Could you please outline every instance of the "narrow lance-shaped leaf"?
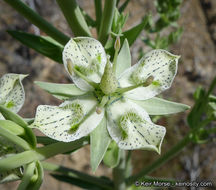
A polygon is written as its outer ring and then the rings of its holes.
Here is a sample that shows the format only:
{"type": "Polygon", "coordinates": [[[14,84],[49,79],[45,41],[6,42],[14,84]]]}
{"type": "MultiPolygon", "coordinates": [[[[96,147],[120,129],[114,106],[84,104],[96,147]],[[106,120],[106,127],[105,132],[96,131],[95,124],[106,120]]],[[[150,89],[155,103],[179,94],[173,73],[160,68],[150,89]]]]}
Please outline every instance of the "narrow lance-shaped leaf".
{"type": "Polygon", "coordinates": [[[0,120],[0,127],[9,131],[15,135],[20,136],[25,134],[25,130],[23,129],[24,128],[11,121],[7,120],[0,120]]]}
{"type": "Polygon", "coordinates": [[[150,18],[151,19],[150,15],[148,15],[144,17],[140,24],[139,24],[128,30],[124,32],[123,33],[123,37],[121,37],[121,41],[124,41],[122,40],[127,39],[130,46],[132,45],[137,38],[141,33],[146,26],[148,26],[149,22],[150,18]]]}
{"type": "Polygon", "coordinates": [[[152,98],[147,100],[131,100],[142,107],[146,110],[149,115],[161,115],[172,114],[185,111],[186,110],[190,108],[190,106],[184,104],[173,102],[159,98],[155,97],[152,98]]]}
{"type": "Polygon", "coordinates": [[[36,138],[33,132],[32,133],[32,129],[29,128],[27,123],[18,115],[8,109],[4,106],[1,106],[0,104],[0,112],[4,117],[5,119],[10,120],[22,127],[23,127],[25,131],[25,135],[24,137],[29,143],[34,148],[35,148],[37,143],[36,138]]]}
{"type": "Polygon", "coordinates": [[[9,30],[8,33],[13,37],[25,45],[31,48],[45,56],[46,56],[55,61],[59,63],[62,63],[62,56],[63,46],[51,38],[43,36],[39,36],[35,35],[20,31],[13,31],[9,30]]]}
{"type": "Polygon", "coordinates": [[[96,190],[104,190],[101,187],[92,183],[83,181],[83,180],[75,178],[70,176],[57,174],[51,174],[51,176],[55,178],[55,179],[60,181],[63,182],[71,184],[81,188],[81,189],[96,190]]]}
{"type": "Polygon", "coordinates": [[[75,36],[91,36],[91,33],[79,7],[76,1],[77,0],[57,0],[57,2],[63,13],[71,29],[75,36]]]}
{"type": "Polygon", "coordinates": [[[86,92],[81,90],[73,84],[61,84],[45,82],[35,81],[35,85],[36,84],[41,88],[51,94],[58,98],[62,99],[63,100],[69,99],[76,96],[81,96],[87,93],[86,92]]]}
{"type": "Polygon", "coordinates": [[[43,168],[46,170],[57,173],[62,174],[62,176],[66,176],[71,177],[74,179],[76,179],[82,181],[82,183],[90,183],[95,185],[95,187],[97,186],[102,188],[104,189],[108,189],[112,190],[113,185],[111,181],[107,178],[103,178],[90,175],[76,170],[71,168],[68,168],[48,162],[42,162],[43,168]]]}
{"type": "Polygon", "coordinates": [[[90,135],[90,139],[91,143],[90,145],[91,149],[91,164],[92,170],[94,173],[97,169],[104,156],[107,149],[110,143],[111,139],[108,133],[106,126],[106,118],[104,117],[101,122],[90,135]]]}
{"type": "Polygon", "coordinates": [[[27,19],[33,24],[43,31],[51,37],[63,45],[64,45],[68,42],[69,38],[68,36],[67,36],[57,29],[51,24],[40,16],[40,15],[26,5],[26,4],[19,0],[3,0],[11,6],[22,15],[27,19]]]}
{"type": "MultiPolygon", "coordinates": [[[[27,142],[18,136],[17,136],[8,130],[6,128],[5,130],[6,126],[4,127],[5,128],[1,127],[3,124],[1,121],[0,125],[0,135],[6,139],[12,142],[18,146],[26,150],[32,149],[31,148],[27,142]]],[[[5,122],[4,124],[6,124],[5,122]]]]}
{"type": "Polygon", "coordinates": [[[131,0],[125,0],[125,2],[119,7],[119,11],[120,13],[124,11],[130,1],[131,0]]]}

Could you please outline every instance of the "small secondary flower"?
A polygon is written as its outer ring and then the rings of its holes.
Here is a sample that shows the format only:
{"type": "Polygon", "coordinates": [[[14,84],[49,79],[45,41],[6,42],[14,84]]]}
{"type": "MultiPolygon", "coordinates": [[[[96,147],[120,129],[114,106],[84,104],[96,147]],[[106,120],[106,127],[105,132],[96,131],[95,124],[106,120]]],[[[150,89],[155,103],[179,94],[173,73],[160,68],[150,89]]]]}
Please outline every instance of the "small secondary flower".
{"type": "MultiPolygon", "coordinates": [[[[22,80],[28,75],[18,74],[9,73],[4,75],[0,78],[0,105],[4,105],[7,108],[16,113],[20,110],[24,103],[25,99],[25,94],[24,89],[22,84],[22,80]]],[[[4,118],[0,112],[0,119],[4,119],[4,118]]]]}

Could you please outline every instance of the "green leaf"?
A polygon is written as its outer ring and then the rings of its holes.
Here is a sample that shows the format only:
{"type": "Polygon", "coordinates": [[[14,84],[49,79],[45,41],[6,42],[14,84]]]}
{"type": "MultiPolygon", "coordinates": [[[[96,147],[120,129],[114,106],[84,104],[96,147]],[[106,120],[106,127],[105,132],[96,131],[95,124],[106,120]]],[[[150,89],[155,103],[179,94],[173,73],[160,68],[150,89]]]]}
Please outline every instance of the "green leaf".
{"type": "Polygon", "coordinates": [[[35,166],[35,162],[31,162],[33,163],[28,164],[25,169],[24,174],[22,178],[21,184],[20,182],[18,189],[16,190],[26,190],[28,185],[31,181],[31,179],[34,174],[35,166]]]}
{"type": "Polygon", "coordinates": [[[72,177],[64,175],[55,174],[51,174],[51,176],[58,180],[62,182],[65,182],[70,184],[75,185],[83,189],[84,187],[84,189],[93,190],[103,190],[103,188],[99,187],[96,185],[89,182],[86,182],[82,180],[72,177]]]}
{"type": "Polygon", "coordinates": [[[15,135],[19,135],[17,136],[23,135],[25,134],[25,130],[20,126],[13,122],[8,120],[0,120],[0,124],[1,128],[2,128],[6,129],[15,135]]]}
{"type": "Polygon", "coordinates": [[[125,2],[119,7],[119,11],[120,13],[124,11],[130,1],[131,0],[125,0],[125,2]]]}
{"type": "Polygon", "coordinates": [[[55,61],[59,63],[62,63],[62,56],[63,46],[51,38],[50,37],[40,36],[35,35],[20,31],[16,31],[10,30],[7,32],[13,37],[25,45],[31,48],[45,56],[46,56],[55,61]]]}
{"type": "Polygon", "coordinates": [[[12,124],[9,122],[1,122],[0,125],[0,135],[12,142],[25,150],[27,150],[31,149],[31,148],[27,142],[21,138],[17,136],[13,133],[5,128],[8,127],[3,125],[5,125],[10,124],[8,123],[12,124]],[[1,126],[5,126],[3,127],[1,126]]]}
{"type": "Polygon", "coordinates": [[[91,33],[86,22],[78,5],[76,1],[77,0],[57,0],[57,2],[63,13],[71,29],[75,36],[91,36],[91,33]]]}
{"type": "Polygon", "coordinates": [[[35,148],[37,143],[36,138],[33,132],[32,133],[32,129],[29,128],[27,123],[18,115],[11,111],[5,107],[0,105],[0,111],[2,115],[3,115],[6,120],[8,120],[12,121],[20,126],[24,128],[25,132],[26,135],[24,137],[31,145],[34,149],[35,148]]]}
{"type": "Polygon", "coordinates": [[[110,143],[111,139],[108,133],[106,126],[106,118],[104,117],[101,122],[96,128],[92,133],[91,131],[90,138],[91,145],[90,143],[91,151],[91,166],[94,173],[97,169],[105,154],[108,147],[110,143]]]}
{"type": "Polygon", "coordinates": [[[96,21],[87,13],[81,8],[80,9],[81,11],[83,16],[84,16],[85,19],[88,26],[91,27],[96,27],[97,25],[96,21]]]}
{"type": "Polygon", "coordinates": [[[132,45],[137,38],[141,33],[144,28],[148,26],[149,26],[149,24],[151,17],[152,16],[148,15],[144,17],[140,24],[139,24],[128,30],[124,32],[123,33],[124,36],[121,39],[122,42],[125,38],[127,39],[130,46],[132,45]]]}
{"type": "Polygon", "coordinates": [[[103,161],[108,167],[113,168],[117,166],[119,162],[120,158],[120,150],[117,145],[115,141],[111,141],[111,143],[110,143],[106,153],[103,159],[103,161]]]}
{"type": "Polygon", "coordinates": [[[107,189],[108,190],[112,190],[113,188],[113,184],[110,180],[109,178],[100,177],[92,176],[88,174],[81,172],[71,168],[67,168],[59,165],[48,162],[43,162],[42,164],[44,169],[52,172],[56,172],[68,177],[71,178],[76,181],[77,179],[80,183],[81,182],[84,184],[90,184],[96,186],[94,187],[99,187],[103,189],[103,190],[107,189]]]}
{"type": "Polygon", "coordinates": [[[60,99],[64,99],[62,100],[68,99],[75,96],[80,96],[86,94],[86,92],[81,90],[73,84],[61,84],[45,82],[35,81],[36,86],[37,85],[44,90],[60,99]]]}
{"type": "Polygon", "coordinates": [[[145,100],[130,100],[136,103],[142,107],[147,111],[149,115],[161,115],[172,114],[185,111],[186,110],[190,108],[190,106],[184,104],[173,102],[159,98],[155,97],[153,97],[153,98],[145,100]]]}
{"type": "Polygon", "coordinates": [[[65,45],[70,38],[57,29],[51,24],[40,16],[40,15],[26,5],[26,4],[19,0],[3,0],[11,6],[22,15],[27,19],[33,24],[43,31],[51,37],[63,45],[65,45]]]}
{"type": "Polygon", "coordinates": [[[116,73],[117,78],[119,75],[120,77],[120,74],[124,72],[127,68],[131,67],[131,56],[129,46],[127,39],[125,39],[125,40],[119,54],[117,58],[116,73]]]}
{"type": "Polygon", "coordinates": [[[40,144],[47,145],[59,142],[55,140],[45,136],[37,136],[36,139],[37,137],[37,142],[40,144]]]}

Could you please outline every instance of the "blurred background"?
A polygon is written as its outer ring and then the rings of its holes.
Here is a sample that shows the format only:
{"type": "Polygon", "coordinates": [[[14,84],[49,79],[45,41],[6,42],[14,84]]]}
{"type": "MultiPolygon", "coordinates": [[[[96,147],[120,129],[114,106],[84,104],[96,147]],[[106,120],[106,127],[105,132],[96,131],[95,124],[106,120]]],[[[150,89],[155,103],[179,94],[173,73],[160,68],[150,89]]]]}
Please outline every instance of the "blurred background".
{"type": "MultiPolygon", "coordinates": [[[[214,76],[216,76],[216,0],[184,0],[181,6],[181,16],[177,23],[185,29],[182,35],[178,42],[170,47],[171,52],[181,56],[177,75],[171,88],[162,94],[165,99],[187,104],[193,106],[193,93],[200,84],[207,88],[214,76]]],[[[42,90],[33,83],[37,80],[41,81],[61,83],[70,83],[70,80],[63,66],[39,54],[33,50],[26,47],[11,37],[5,30],[12,29],[20,30],[36,34],[44,34],[40,30],[26,20],[4,2],[0,0],[0,76],[6,73],[24,73],[30,75],[24,81],[24,86],[26,94],[26,102],[19,114],[25,117],[34,117],[36,107],[41,104],[57,105],[61,102],[42,90]]],[[[200,145],[191,145],[186,148],[177,156],[151,175],[155,177],[174,178],[180,181],[212,181],[215,186],[207,189],[216,189],[216,141],[211,143],[200,145]]],[[[157,122],[161,125],[166,126],[167,132],[162,148],[162,154],[186,135],[189,129],[186,122],[187,112],[160,118],[157,122]]],[[[73,36],[63,16],[54,0],[24,0],[29,6],[62,31],[70,36],[73,36]]],[[[84,171],[92,174],[89,163],[90,159],[89,147],[88,146],[69,156],[58,155],[54,158],[50,159],[51,162],[61,164],[68,167],[84,171]]],[[[147,13],[152,13],[154,19],[156,19],[154,1],[150,0],[131,0],[126,10],[129,14],[129,18],[124,29],[127,29],[139,23],[142,17],[147,13]]],[[[133,157],[134,173],[138,172],[144,167],[160,156],[156,153],[147,151],[133,151],[133,157]]],[[[76,190],[77,188],[67,184],[58,182],[47,174],[41,189],[43,190],[50,189],[54,190],[69,189],[76,190]]],[[[138,61],[140,48],[145,52],[151,49],[141,41],[141,37],[146,35],[144,32],[131,48],[132,60],[134,64],[138,61]]],[[[90,15],[94,17],[94,1],[77,0],[81,7],[90,15]]],[[[111,176],[111,170],[101,163],[95,175],[106,175],[111,176]]],[[[17,182],[1,185],[0,190],[12,190],[17,188],[17,182]]],[[[169,33],[169,29],[165,29],[162,34],[169,33]]]]}

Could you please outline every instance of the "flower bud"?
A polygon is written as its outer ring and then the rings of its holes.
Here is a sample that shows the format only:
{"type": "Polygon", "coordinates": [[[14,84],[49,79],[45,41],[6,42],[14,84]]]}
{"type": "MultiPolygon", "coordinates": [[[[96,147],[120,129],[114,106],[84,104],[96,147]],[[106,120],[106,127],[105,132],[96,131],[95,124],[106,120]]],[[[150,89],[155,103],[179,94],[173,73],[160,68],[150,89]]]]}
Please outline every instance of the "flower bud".
{"type": "Polygon", "coordinates": [[[118,37],[117,35],[116,40],[114,45],[114,49],[117,51],[119,51],[121,46],[120,39],[119,35],[118,37]]]}
{"type": "Polygon", "coordinates": [[[104,73],[101,79],[100,86],[100,87],[104,94],[108,94],[107,95],[112,93],[116,91],[117,87],[117,80],[115,74],[114,74],[112,66],[109,60],[107,60],[107,63],[105,68],[104,73]]]}

